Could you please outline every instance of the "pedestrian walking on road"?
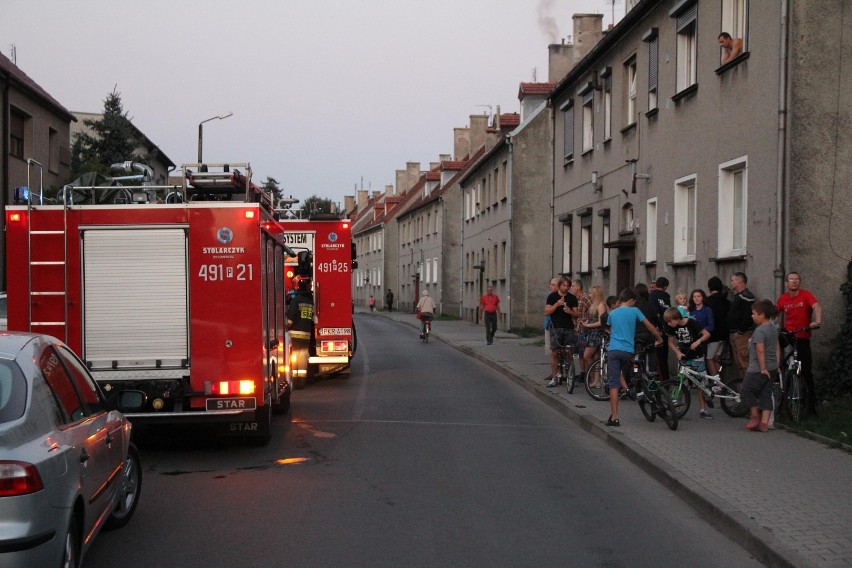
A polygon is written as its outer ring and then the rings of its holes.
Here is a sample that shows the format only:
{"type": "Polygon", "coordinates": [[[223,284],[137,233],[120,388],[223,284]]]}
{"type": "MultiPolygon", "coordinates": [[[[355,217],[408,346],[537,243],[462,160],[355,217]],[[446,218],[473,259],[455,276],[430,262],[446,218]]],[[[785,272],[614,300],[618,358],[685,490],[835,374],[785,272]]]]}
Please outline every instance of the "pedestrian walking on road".
{"type": "Polygon", "coordinates": [[[391,312],[393,309],[393,305],[394,295],[390,288],[389,290],[388,288],[385,299],[386,299],[386,303],[388,311],[391,312]]]}
{"type": "Polygon", "coordinates": [[[488,345],[492,344],[495,333],[497,329],[498,316],[500,315],[500,297],[493,293],[493,287],[489,285],[486,289],[486,293],[481,297],[480,304],[483,311],[486,335],[486,341],[488,345]]]}
{"type": "Polygon", "coordinates": [[[369,297],[369,308],[371,312],[375,312],[375,297],[371,294],[369,297]]]}

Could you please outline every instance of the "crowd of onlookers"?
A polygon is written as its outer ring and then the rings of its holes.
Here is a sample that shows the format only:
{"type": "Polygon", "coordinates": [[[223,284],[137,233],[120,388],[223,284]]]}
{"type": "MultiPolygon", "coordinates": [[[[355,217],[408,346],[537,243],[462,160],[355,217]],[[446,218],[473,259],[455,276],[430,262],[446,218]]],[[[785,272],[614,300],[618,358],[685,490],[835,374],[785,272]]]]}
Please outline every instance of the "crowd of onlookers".
{"type": "MultiPolygon", "coordinates": [[[[606,424],[619,427],[618,400],[626,385],[621,373],[636,351],[637,343],[648,347],[648,366],[663,380],[668,380],[678,359],[699,371],[718,375],[723,359],[733,363],[735,371],[743,380],[741,394],[743,402],[752,409],[747,429],[757,431],[768,431],[773,406],[772,386],[782,360],[779,328],[794,333],[806,387],[807,411],[816,416],[810,342],[811,330],[822,325],[822,309],[816,298],[801,286],[801,276],[795,272],[788,273],[785,280],[786,290],[775,300],[758,300],[748,288],[746,273],[736,272],[731,277],[729,290],[716,275],[708,280],[707,289],[677,290],[672,301],[669,280],[664,277],[620,291],[618,296],[605,296],[601,287],[595,284],[586,292],[581,281],[562,276],[551,280],[544,311],[545,348],[551,361],[551,372],[546,379],[548,388],[558,386],[563,381],[558,371],[558,351],[567,344],[580,355],[582,370],[590,367],[606,339],[611,414],[606,424]]],[[[699,391],[699,413],[702,418],[712,418],[708,403],[699,391]]]]}

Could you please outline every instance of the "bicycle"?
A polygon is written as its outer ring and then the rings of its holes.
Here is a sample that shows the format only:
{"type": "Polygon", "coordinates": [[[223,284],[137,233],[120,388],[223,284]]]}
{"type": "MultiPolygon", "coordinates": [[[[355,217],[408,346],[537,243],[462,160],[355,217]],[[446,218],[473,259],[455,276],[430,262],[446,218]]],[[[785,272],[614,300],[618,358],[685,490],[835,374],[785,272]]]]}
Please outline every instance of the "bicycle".
{"type": "Polygon", "coordinates": [[[639,387],[636,396],[641,412],[649,422],[654,422],[657,416],[661,417],[672,431],[676,430],[678,425],[678,417],[673,404],[671,394],[668,390],[660,381],[657,373],[649,374],[646,369],[647,357],[645,348],[637,345],[637,352],[632,359],[631,386],[639,387]]]}
{"type": "Polygon", "coordinates": [[[421,314],[421,320],[422,322],[420,339],[425,343],[428,343],[429,337],[431,330],[431,316],[427,314],[421,314]]]}
{"type": "MultiPolygon", "coordinates": [[[[559,385],[564,381],[566,385],[567,394],[572,394],[576,384],[576,376],[574,362],[573,348],[571,344],[562,344],[557,341],[559,348],[557,351],[557,376],[546,386],[550,387],[559,385]]],[[[553,327],[551,333],[557,332],[553,327]]]]}
{"type": "Polygon", "coordinates": [[[683,360],[679,360],[676,378],[664,381],[663,385],[669,391],[678,419],[682,418],[689,410],[691,403],[690,385],[694,386],[704,393],[706,400],[710,401],[715,398],[719,399],[724,412],[730,416],[736,418],[746,416],[750,409],[743,404],[740,398],[742,379],[738,377],[725,383],[720,379],[721,367],[718,375],[709,375],[706,371],[702,372],[692,368],[683,360]]]}
{"type": "Polygon", "coordinates": [[[601,401],[609,400],[609,393],[607,363],[607,354],[608,338],[604,337],[599,348],[598,358],[588,367],[585,376],[585,385],[586,391],[594,400],[601,401]]]}
{"type": "Polygon", "coordinates": [[[791,348],[783,358],[783,372],[779,373],[779,380],[773,388],[778,387],[775,398],[776,412],[784,415],[795,423],[799,423],[806,415],[805,399],[809,394],[802,373],[802,363],[798,356],[797,334],[803,331],[811,330],[810,326],[792,331],[779,330],[779,340],[783,349],[791,348]]]}

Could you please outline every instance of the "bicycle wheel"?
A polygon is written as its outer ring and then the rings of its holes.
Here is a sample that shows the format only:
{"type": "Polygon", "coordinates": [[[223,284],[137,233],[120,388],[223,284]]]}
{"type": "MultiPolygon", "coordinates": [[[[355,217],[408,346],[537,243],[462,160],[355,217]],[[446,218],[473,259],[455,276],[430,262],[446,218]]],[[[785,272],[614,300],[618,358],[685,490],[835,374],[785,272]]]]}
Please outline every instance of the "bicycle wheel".
{"type": "Polygon", "coordinates": [[[665,387],[670,394],[671,401],[678,419],[681,419],[689,410],[691,403],[691,395],[688,380],[670,379],[663,382],[661,386],[665,387]]]}
{"type": "Polygon", "coordinates": [[[609,391],[606,366],[601,373],[601,362],[599,358],[588,369],[585,376],[585,385],[586,391],[594,400],[601,401],[609,400],[609,391]]]}
{"type": "Polygon", "coordinates": [[[573,363],[573,359],[566,354],[563,360],[562,372],[564,379],[566,382],[566,389],[568,394],[572,394],[576,384],[575,375],[575,371],[573,363]]]}
{"type": "Polygon", "coordinates": [[[660,385],[660,387],[656,394],[658,408],[657,412],[663,419],[672,431],[676,430],[678,425],[678,417],[673,404],[673,400],[671,392],[663,385],[660,385]]]}
{"type": "Polygon", "coordinates": [[[804,386],[802,378],[798,373],[793,370],[786,370],[786,377],[787,391],[785,401],[787,415],[792,422],[797,423],[803,419],[804,407],[804,386]]]}
{"type": "MultiPolygon", "coordinates": [[[[730,416],[737,418],[746,416],[749,412],[749,408],[739,400],[719,397],[719,398],[723,411],[730,416]]],[[[742,385],[742,379],[736,378],[725,384],[729,389],[737,394],[740,393],[742,385]]],[[[727,395],[731,393],[724,393],[727,395]]]]}
{"type": "Polygon", "coordinates": [[[656,418],[658,409],[656,406],[652,393],[648,392],[648,386],[651,380],[646,377],[642,377],[640,381],[642,397],[638,401],[639,406],[642,413],[649,422],[654,422],[656,418]]]}

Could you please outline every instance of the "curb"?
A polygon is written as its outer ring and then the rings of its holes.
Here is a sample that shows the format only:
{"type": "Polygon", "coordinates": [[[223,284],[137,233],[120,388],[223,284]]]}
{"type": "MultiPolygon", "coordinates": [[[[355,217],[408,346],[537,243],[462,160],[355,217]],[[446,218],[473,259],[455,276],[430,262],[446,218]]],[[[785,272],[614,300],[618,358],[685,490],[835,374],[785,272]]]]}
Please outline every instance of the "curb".
{"type": "MultiPolygon", "coordinates": [[[[584,415],[574,411],[569,405],[532,382],[518,375],[503,365],[481,355],[469,347],[454,345],[441,337],[440,333],[433,333],[433,337],[457,351],[473,358],[513,381],[538,399],[557,411],[585,431],[595,436],[620,453],[700,514],[704,520],[719,532],[737,544],[765,565],[774,568],[817,568],[814,564],[803,558],[799,553],[780,541],[766,529],[758,525],[744,513],[735,509],[709,493],[705,489],[660,458],[584,415]]],[[[416,328],[415,324],[387,318],[394,322],[416,328]]]]}

